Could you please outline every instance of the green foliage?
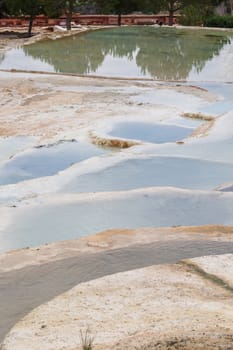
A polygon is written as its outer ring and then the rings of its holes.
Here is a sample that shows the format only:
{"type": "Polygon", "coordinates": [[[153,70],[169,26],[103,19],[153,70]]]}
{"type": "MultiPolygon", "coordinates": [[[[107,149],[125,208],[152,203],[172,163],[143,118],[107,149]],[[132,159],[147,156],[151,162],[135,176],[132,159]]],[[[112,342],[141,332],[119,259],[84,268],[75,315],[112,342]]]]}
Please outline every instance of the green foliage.
{"type": "Polygon", "coordinates": [[[5,4],[9,14],[16,15],[20,15],[18,16],[24,15],[29,16],[28,36],[31,36],[32,32],[32,29],[33,21],[36,15],[43,13],[43,9],[42,2],[41,0],[5,0],[5,4]]]}
{"type": "Polygon", "coordinates": [[[110,0],[112,1],[106,0],[83,0],[83,2],[90,5],[94,5],[97,13],[104,14],[126,14],[134,12],[155,13],[159,11],[160,6],[159,5],[159,1],[157,0],[110,0]]]}
{"type": "Polygon", "coordinates": [[[83,3],[85,1],[81,0],[39,0],[41,1],[43,5],[43,9],[44,13],[50,17],[54,17],[55,18],[60,16],[65,13],[66,15],[66,24],[67,30],[71,30],[71,25],[72,15],[75,10],[75,7],[79,4],[83,3]]]}
{"type": "Polygon", "coordinates": [[[169,23],[171,26],[174,14],[178,11],[182,12],[183,16],[181,20],[183,24],[188,25],[192,25],[201,24],[206,16],[212,11],[213,7],[219,4],[222,0],[158,0],[161,10],[165,10],[169,12],[169,23]]]}
{"type": "Polygon", "coordinates": [[[6,9],[5,1],[4,0],[0,0],[0,18],[5,16],[7,12],[7,7],[6,9]]]}
{"type": "Polygon", "coordinates": [[[136,9],[135,5],[136,1],[134,0],[114,0],[110,1],[106,0],[95,0],[96,8],[98,13],[106,13],[104,14],[113,13],[128,13],[135,10],[136,9]]]}
{"type": "Polygon", "coordinates": [[[208,1],[204,2],[204,0],[202,6],[199,5],[201,4],[193,4],[186,7],[182,10],[182,15],[179,21],[180,24],[188,26],[200,26],[204,24],[206,18],[213,14],[213,5],[208,1]]]}
{"type": "Polygon", "coordinates": [[[187,26],[194,26],[196,25],[201,26],[203,23],[203,13],[202,9],[195,6],[188,6],[182,13],[182,17],[180,17],[179,22],[181,24],[187,26]]]}
{"type": "Polygon", "coordinates": [[[208,27],[212,27],[229,28],[233,28],[233,16],[229,15],[225,16],[213,16],[206,19],[205,24],[208,27]]]}
{"type": "Polygon", "coordinates": [[[5,4],[10,14],[15,15],[24,15],[35,16],[41,13],[42,13],[42,2],[39,0],[5,0],[5,4]]]}
{"type": "Polygon", "coordinates": [[[61,16],[65,5],[63,0],[41,0],[43,8],[44,13],[51,18],[57,18],[61,16]]]}

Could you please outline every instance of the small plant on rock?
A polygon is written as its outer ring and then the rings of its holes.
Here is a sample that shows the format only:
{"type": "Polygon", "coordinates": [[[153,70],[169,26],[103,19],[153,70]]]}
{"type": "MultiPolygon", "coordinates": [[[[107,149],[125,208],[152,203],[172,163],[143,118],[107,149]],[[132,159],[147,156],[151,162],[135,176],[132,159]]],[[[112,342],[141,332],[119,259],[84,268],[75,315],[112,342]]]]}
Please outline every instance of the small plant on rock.
{"type": "Polygon", "coordinates": [[[81,329],[80,334],[80,338],[81,342],[82,350],[93,350],[93,346],[94,338],[89,328],[87,328],[84,333],[81,329]]]}

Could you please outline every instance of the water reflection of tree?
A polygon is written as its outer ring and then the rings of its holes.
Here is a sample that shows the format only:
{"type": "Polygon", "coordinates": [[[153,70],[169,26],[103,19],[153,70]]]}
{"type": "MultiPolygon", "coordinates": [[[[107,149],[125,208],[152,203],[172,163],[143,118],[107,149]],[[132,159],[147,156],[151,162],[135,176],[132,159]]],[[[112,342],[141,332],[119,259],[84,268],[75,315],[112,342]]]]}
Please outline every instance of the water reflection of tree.
{"type": "MultiPolygon", "coordinates": [[[[0,34],[0,64],[5,58],[5,52],[7,51],[6,48],[6,39],[4,34],[0,34]]],[[[0,14],[0,19],[1,17],[1,12],[0,14]]],[[[1,0],[0,1],[0,6],[1,4],[1,0]]]]}
{"type": "Polygon", "coordinates": [[[5,54],[2,52],[0,52],[0,63],[4,61],[3,60],[5,59],[5,54]]]}
{"type": "Polygon", "coordinates": [[[55,71],[60,72],[66,72],[86,74],[91,72],[95,72],[104,60],[105,55],[101,48],[96,41],[91,39],[88,45],[87,44],[85,38],[79,38],[78,45],[76,37],[72,37],[64,39],[58,40],[53,42],[49,41],[41,42],[23,48],[26,55],[31,56],[34,58],[38,58],[42,61],[48,63],[54,67],[55,71]]]}
{"type": "Polygon", "coordinates": [[[213,35],[209,36],[203,33],[196,31],[190,31],[186,32],[163,29],[160,36],[157,37],[150,40],[151,45],[144,40],[136,58],[137,65],[140,66],[144,73],[149,72],[151,76],[155,77],[158,79],[165,80],[169,79],[174,80],[186,79],[193,68],[195,68],[198,73],[202,70],[206,62],[218,55],[223,46],[229,42],[228,36],[213,35]]]}
{"type": "Polygon", "coordinates": [[[78,37],[72,37],[52,42],[48,41],[29,46],[24,47],[25,54],[38,58],[52,65],[57,72],[68,72],[84,74],[93,73],[101,66],[107,54],[116,57],[127,57],[130,61],[136,53],[136,63],[140,67],[143,74],[148,73],[153,77],[163,80],[170,79],[185,79],[194,67],[199,73],[207,61],[218,55],[221,49],[229,40],[226,34],[216,33],[208,34],[208,32],[190,31],[186,32],[179,30],[164,28],[160,29],[151,27],[143,28],[127,27],[129,28],[119,28],[107,31],[100,31],[84,34],[78,37]]]}

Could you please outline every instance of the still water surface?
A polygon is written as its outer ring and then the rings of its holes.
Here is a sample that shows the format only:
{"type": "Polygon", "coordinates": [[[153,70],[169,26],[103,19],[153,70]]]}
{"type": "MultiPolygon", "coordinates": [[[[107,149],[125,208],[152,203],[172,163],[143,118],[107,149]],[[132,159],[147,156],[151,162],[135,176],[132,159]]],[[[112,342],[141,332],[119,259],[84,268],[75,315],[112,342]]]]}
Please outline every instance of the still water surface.
{"type": "Polygon", "coordinates": [[[201,160],[182,157],[152,156],[142,159],[132,159],[124,160],[114,165],[92,173],[84,174],[69,181],[61,190],[65,193],[117,191],[125,191],[139,188],[154,187],[171,186],[179,188],[198,190],[210,190],[215,188],[221,184],[231,182],[233,178],[233,164],[229,163],[201,160]]]}
{"type": "Polygon", "coordinates": [[[128,139],[134,139],[148,142],[157,143],[175,142],[176,141],[181,140],[189,136],[195,129],[176,125],[148,123],[138,122],[120,122],[115,124],[113,128],[109,134],[111,136],[123,138],[128,139]]]}
{"type": "Polygon", "coordinates": [[[145,27],[132,27],[116,28],[85,33],[81,35],[74,36],[53,41],[45,41],[21,48],[11,50],[0,58],[0,68],[4,69],[9,68],[32,70],[42,70],[46,71],[111,76],[140,77],[150,77],[162,80],[215,80],[220,81],[229,80],[233,81],[233,70],[227,59],[233,55],[233,35],[229,32],[206,30],[190,30],[171,28],[145,27]]]}
{"type": "Polygon", "coordinates": [[[225,194],[220,195],[213,191],[212,195],[204,193],[197,193],[193,194],[179,191],[169,193],[166,189],[155,193],[149,190],[132,194],[132,193],[121,194],[118,196],[113,195],[107,198],[92,194],[89,196],[89,200],[78,200],[68,203],[42,203],[31,207],[27,205],[18,212],[16,208],[11,208],[15,214],[13,223],[0,233],[0,252],[9,249],[28,246],[34,246],[59,240],[70,239],[92,234],[113,228],[128,228],[174,226],[182,225],[187,226],[214,224],[220,224],[233,225],[232,211],[233,205],[233,200],[232,196],[225,194]]]}
{"type": "Polygon", "coordinates": [[[20,153],[11,158],[7,161],[0,165],[0,185],[5,185],[15,183],[22,181],[45,176],[51,176],[62,170],[66,169],[73,164],[94,156],[100,155],[106,152],[104,148],[99,148],[94,145],[86,143],[81,143],[74,141],[62,142],[57,144],[41,147],[37,147],[20,153]]]}

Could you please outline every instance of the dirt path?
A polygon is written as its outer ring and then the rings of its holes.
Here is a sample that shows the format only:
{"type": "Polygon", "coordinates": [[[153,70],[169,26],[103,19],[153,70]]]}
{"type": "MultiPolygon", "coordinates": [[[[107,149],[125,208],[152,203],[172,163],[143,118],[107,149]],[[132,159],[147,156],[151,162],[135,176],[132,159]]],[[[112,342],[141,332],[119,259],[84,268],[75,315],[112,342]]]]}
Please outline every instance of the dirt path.
{"type": "Polygon", "coordinates": [[[31,266],[15,271],[0,274],[0,342],[4,337],[13,325],[34,308],[56,296],[68,290],[79,283],[88,281],[119,272],[130,270],[157,264],[169,263],[173,263],[183,259],[207,255],[213,255],[229,253],[233,253],[233,242],[214,242],[210,240],[198,240],[194,241],[186,240],[172,240],[165,242],[157,242],[149,244],[140,244],[125,248],[90,254],[80,254],[75,257],[37,266],[31,266]]]}

